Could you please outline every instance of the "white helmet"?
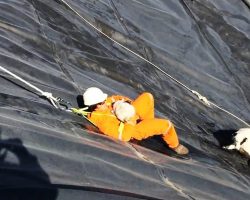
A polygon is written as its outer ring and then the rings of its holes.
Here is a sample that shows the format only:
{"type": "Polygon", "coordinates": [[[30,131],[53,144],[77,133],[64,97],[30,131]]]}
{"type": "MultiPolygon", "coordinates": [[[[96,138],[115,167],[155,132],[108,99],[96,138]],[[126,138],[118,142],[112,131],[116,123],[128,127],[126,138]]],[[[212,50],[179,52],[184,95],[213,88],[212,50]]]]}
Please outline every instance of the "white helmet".
{"type": "Polygon", "coordinates": [[[83,95],[84,105],[90,106],[95,104],[103,102],[105,99],[106,101],[106,99],[108,95],[104,93],[103,92],[102,90],[96,87],[91,87],[89,88],[85,91],[83,95]]]}

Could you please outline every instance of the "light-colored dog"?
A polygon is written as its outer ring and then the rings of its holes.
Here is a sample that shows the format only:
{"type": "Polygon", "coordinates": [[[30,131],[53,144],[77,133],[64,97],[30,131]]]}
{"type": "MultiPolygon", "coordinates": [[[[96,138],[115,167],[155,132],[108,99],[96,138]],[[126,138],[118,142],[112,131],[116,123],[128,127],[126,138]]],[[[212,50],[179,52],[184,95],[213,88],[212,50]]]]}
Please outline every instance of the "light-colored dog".
{"type": "Polygon", "coordinates": [[[231,145],[223,147],[224,148],[230,150],[236,149],[237,150],[241,153],[250,158],[250,128],[242,128],[237,131],[235,136],[234,137],[234,143],[231,145]]]}

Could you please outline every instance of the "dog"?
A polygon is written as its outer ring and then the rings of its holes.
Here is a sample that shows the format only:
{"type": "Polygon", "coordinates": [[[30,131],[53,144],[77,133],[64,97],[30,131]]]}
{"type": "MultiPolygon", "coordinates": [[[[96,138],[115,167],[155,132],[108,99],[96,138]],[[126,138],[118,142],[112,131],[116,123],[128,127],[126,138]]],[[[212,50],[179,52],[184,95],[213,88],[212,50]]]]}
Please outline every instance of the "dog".
{"type": "Polygon", "coordinates": [[[228,146],[225,146],[222,148],[226,149],[231,150],[235,149],[239,151],[242,154],[249,158],[250,158],[250,128],[242,128],[238,130],[233,137],[234,143],[228,146]]]}

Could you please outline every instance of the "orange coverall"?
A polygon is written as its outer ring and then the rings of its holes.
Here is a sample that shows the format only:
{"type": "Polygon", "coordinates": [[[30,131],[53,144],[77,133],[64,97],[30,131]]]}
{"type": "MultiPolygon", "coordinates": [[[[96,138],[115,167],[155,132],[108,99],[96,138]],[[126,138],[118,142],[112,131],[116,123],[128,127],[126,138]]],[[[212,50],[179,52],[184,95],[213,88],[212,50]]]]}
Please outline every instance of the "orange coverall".
{"type": "Polygon", "coordinates": [[[99,128],[100,131],[106,135],[110,136],[114,138],[119,139],[119,138],[124,141],[128,141],[131,139],[141,140],[155,135],[162,135],[163,140],[167,143],[170,148],[174,148],[179,145],[179,141],[174,127],[172,123],[168,120],[157,118],[155,118],[154,113],[154,99],[152,93],[144,92],[133,101],[127,97],[123,96],[111,96],[107,98],[104,104],[97,108],[92,112],[88,115],[88,119],[99,128]],[[118,130],[121,122],[117,118],[113,112],[112,104],[115,102],[122,99],[131,103],[135,107],[136,115],[129,122],[125,122],[121,137],[118,130]]]}

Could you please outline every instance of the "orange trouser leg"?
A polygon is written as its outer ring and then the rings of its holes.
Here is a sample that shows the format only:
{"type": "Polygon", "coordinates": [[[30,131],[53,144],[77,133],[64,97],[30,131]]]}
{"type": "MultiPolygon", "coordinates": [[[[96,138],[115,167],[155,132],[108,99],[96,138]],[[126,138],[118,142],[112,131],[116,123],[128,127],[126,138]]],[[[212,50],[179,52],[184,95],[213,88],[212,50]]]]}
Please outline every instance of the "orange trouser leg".
{"type": "Polygon", "coordinates": [[[168,133],[163,135],[163,140],[167,143],[170,148],[174,148],[178,146],[179,144],[179,140],[175,129],[173,124],[170,122],[171,123],[171,127],[169,127],[168,133]]]}
{"type": "Polygon", "coordinates": [[[147,92],[143,93],[134,100],[132,104],[135,108],[136,112],[139,116],[141,120],[147,119],[151,119],[154,118],[154,99],[152,94],[147,92]]]}
{"type": "Polygon", "coordinates": [[[146,119],[135,125],[135,130],[133,134],[132,133],[132,138],[139,140],[145,139],[152,136],[157,135],[162,135],[164,140],[168,145],[170,148],[174,148],[178,146],[179,142],[175,129],[171,122],[167,120],[163,119],[153,118],[155,119],[146,119]]]}

